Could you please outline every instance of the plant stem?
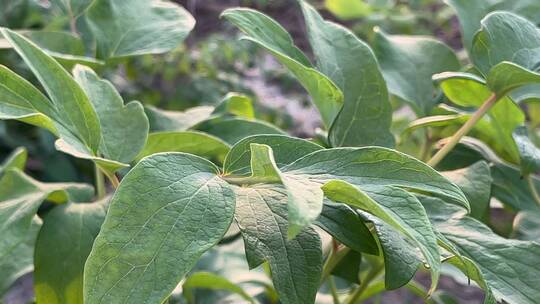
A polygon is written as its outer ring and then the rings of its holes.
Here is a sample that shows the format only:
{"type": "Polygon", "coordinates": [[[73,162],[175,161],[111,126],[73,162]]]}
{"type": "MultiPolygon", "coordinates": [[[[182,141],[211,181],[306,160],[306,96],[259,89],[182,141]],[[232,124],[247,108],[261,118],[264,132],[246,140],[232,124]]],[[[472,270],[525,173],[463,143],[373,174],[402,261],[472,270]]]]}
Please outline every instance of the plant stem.
{"type": "Polygon", "coordinates": [[[349,248],[345,246],[341,247],[337,250],[332,249],[332,250],[323,267],[323,269],[321,277],[321,284],[329,277],[332,271],[343,258],[350,250],[350,248],[349,248]]]}
{"type": "Polygon", "coordinates": [[[428,162],[430,166],[434,167],[455,147],[462,137],[466,135],[486,113],[493,105],[497,102],[498,98],[495,94],[492,94],[484,101],[482,105],[464,125],[452,136],[449,140],[428,162]]]}
{"type": "Polygon", "coordinates": [[[113,187],[116,189],[119,187],[120,182],[115,174],[110,174],[112,175],[108,175],[108,177],[113,187]]]}
{"type": "Polygon", "coordinates": [[[360,299],[362,295],[362,294],[368,287],[371,283],[381,272],[384,268],[383,264],[381,263],[373,266],[366,276],[362,281],[359,287],[356,289],[354,291],[346,302],[346,304],[353,304],[357,303],[360,299]]]}
{"type": "Polygon", "coordinates": [[[421,149],[420,158],[420,160],[425,161],[427,161],[430,155],[430,153],[432,149],[432,140],[428,130],[426,130],[425,133],[425,139],[421,149]]]}
{"type": "Polygon", "coordinates": [[[527,177],[527,181],[531,192],[534,199],[539,206],[540,206],[540,195],[537,190],[535,185],[533,175],[530,175],[530,173],[527,177]]]}
{"type": "Polygon", "coordinates": [[[337,292],[337,288],[334,281],[333,277],[329,277],[328,280],[328,282],[333,300],[333,303],[336,304],[340,304],[339,296],[337,292]]]}
{"type": "Polygon", "coordinates": [[[105,182],[103,173],[101,171],[97,165],[95,165],[95,179],[97,194],[98,199],[102,199],[106,195],[105,182]]]}

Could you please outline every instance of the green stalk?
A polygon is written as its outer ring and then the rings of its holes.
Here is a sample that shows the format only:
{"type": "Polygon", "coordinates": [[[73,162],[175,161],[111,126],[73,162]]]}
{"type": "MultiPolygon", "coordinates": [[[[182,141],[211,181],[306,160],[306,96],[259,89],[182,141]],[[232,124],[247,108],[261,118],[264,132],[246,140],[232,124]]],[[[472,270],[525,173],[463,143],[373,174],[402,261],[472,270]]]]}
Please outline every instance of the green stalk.
{"type": "Polygon", "coordinates": [[[95,165],[95,179],[97,194],[98,199],[101,199],[105,197],[106,193],[105,184],[104,175],[101,171],[97,165],[95,165]]]}
{"type": "Polygon", "coordinates": [[[366,276],[361,282],[360,286],[354,290],[354,291],[345,303],[348,304],[354,304],[358,302],[360,300],[363,293],[369,286],[373,280],[377,278],[384,268],[383,263],[379,264],[373,265],[372,269],[370,270],[366,276]]]}
{"type": "Polygon", "coordinates": [[[332,250],[323,267],[323,269],[321,277],[321,284],[329,277],[332,271],[337,265],[345,256],[350,250],[350,248],[344,246],[337,250],[337,251],[333,249],[332,250]]]}
{"type": "Polygon", "coordinates": [[[492,94],[484,101],[482,105],[464,125],[452,136],[449,140],[428,162],[430,166],[434,167],[455,147],[462,137],[468,134],[469,132],[476,124],[491,108],[497,102],[498,98],[495,94],[492,94]]]}
{"type": "Polygon", "coordinates": [[[331,293],[333,300],[333,304],[340,304],[339,296],[338,294],[336,285],[333,277],[329,277],[328,281],[331,293]]]}

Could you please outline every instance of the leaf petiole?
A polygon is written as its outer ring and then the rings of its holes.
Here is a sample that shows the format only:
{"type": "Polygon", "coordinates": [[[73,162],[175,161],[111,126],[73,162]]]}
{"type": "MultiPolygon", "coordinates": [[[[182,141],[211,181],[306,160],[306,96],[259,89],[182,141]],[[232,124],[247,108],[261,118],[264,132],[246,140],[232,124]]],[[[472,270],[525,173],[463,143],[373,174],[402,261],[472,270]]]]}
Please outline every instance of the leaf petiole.
{"type": "Polygon", "coordinates": [[[104,198],[106,194],[105,186],[104,175],[101,171],[97,165],[95,165],[95,179],[97,195],[97,198],[100,199],[104,198]]]}
{"type": "Polygon", "coordinates": [[[464,125],[457,131],[437,153],[429,160],[427,164],[434,167],[456,146],[463,136],[467,135],[470,131],[483,116],[495,105],[499,98],[493,93],[484,101],[482,105],[464,125]]]}

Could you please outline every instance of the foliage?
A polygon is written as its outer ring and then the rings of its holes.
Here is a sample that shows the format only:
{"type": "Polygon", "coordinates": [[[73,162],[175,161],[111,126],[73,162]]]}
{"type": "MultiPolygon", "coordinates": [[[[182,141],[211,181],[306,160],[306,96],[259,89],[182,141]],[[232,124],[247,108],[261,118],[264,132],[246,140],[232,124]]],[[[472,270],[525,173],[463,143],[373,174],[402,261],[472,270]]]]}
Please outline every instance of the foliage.
{"type": "MultiPolygon", "coordinates": [[[[52,1],[72,32],[15,31],[6,27],[0,29],[7,49],[19,55],[33,75],[0,65],[0,119],[19,122],[40,128],[57,150],[95,168],[95,183],[47,183],[36,180],[28,169],[32,160],[25,148],[16,149],[0,164],[0,292],[4,293],[22,275],[33,271],[36,303],[215,303],[220,298],[251,303],[356,303],[389,290],[406,288],[433,304],[451,297],[437,290],[442,276],[451,275],[473,281],[484,291],[484,303],[540,303],[539,229],[540,201],[540,153],[536,145],[538,118],[534,116],[540,78],[540,29],[529,19],[535,4],[525,0],[514,6],[492,1],[448,1],[460,18],[467,58],[460,58],[444,43],[432,37],[393,35],[376,28],[370,45],[344,26],[324,19],[312,4],[298,0],[314,62],[296,45],[287,30],[269,16],[249,8],[226,9],[221,16],[245,34],[242,40],[271,54],[302,85],[320,114],[322,125],[315,139],[296,138],[261,117],[253,99],[241,93],[227,93],[219,102],[178,111],[124,98],[109,78],[111,67],[120,63],[136,70],[138,62],[124,58],[168,52],[176,48],[194,27],[194,19],[184,8],[167,0],[93,1],[52,1]],[[494,215],[495,200],[514,221],[512,227],[503,227],[494,215]],[[430,274],[428,288],[416,282],[418,273],[430,274]],[[416,117],[400,121],[398,113],[407,110],[416,117]]],[[[374,15],[376,3],[369,2],[344,8],[345,1],[325,1],[333,12],[345,18],[374,15]]],[[[11,10],[1,21],[11,26],[17,12],[11,10]]]]}

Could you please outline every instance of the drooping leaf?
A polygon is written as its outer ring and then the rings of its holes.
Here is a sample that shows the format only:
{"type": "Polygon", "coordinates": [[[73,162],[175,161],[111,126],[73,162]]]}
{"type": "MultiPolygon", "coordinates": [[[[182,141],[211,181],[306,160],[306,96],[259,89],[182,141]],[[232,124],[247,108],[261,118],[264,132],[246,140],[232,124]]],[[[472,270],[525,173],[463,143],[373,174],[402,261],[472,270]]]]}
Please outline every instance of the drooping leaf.
{"type": "Polygon", "coordinates": [[[100,123],[102,140],[98,151],[107,159],[113,160],[124,163],[129,163],[137,156],[144,146],[147,139],[149,127],[149,123],[141,103],[136,101],[131,102],[125,105],[120,95],[109,81],[99,78],[95,72],[88,68],[77,64],[73,71],[74,76],[76,80],[85,92],[97,113],[100,123]]]}
{"type": "Polygon", "coordinates": [[[402,234],[391,226],[380,219],[366,212],[359,211],[364,217],[373,222],[384,257],[385,271],[385,287],[389,290],[393,290],[401,287],[408,283],[412,279],[422,263],[421,256],[407,238],[402,234]]]}
{"type": "Polygon", "coordinates": [[[180,153],[161,153],[146,158],[140,162],[125,176],[111,201],[107,216],[86,263],[84,277],[84,304],[119,302],[142,303],[162,303],[205,251],[217,244],[229,228],[234,212],[234,194],[227,184],[218,177],[218,169],[209,161],[192,155],[180,153]]]}
{"type": "MultiPolygon", "coordinates": [[[[31,101],[35,108],[53,120],[57,129],[61,128],[58,133],[66,142],[83,147],[90,153],[96,154],[100,144],[101,138],[99,121],[97,115],[84,91],[80,88],[76,82],[63,67],[47,54],[26,38],[8,29],[2,28],[1,31],[4,36],[8,40],[34,73],[49,95],[50,101],[49,101],[41,95],[37,101],[31,101]]],[[[19,90],[16,94],[23,94],[19,90]]]]}
{"type": "Polygon", "coordinates": [[[481,220],[484,218],[488,210],[491,197],[491,187],[492,179],[489,165],[484,161],[480,161],[470,166],[462,169],[451,171],[442,172],[442,174],[461,188],[470,203],[471,209],[471,217],[481,220]]]}
{"type": "Polygon", "coordinates": [[[225,278],[215,274],[207,272],[196,272],[187,278],[183,285],[183,294],[190,303],[194,303],[195,299],[191,289],[197,288],[226,290],[230,292],[235,293],[239,295],[246,301],[250,303],[256,303],[254,299],[250,296],[238,285],[230,281],[225,278]]]}
{"type": "Polygon", "coordinates": [[[536,287],[540,282],[540,266],[536,262],[540,257],[540,245],[533,242],[505,239],[495,234],[486,226],[473,218],[466,216],[464,210],[456,206],[449,206],[435,200],[430,200],[431,204],[424,204],[432,221],[439,231],[455,244],[462,253],[476,264],[485,282],[497,300],[503,300],[509,303],[540,303],[540,297],[536,287]]]}
{"type": "Polygon", "coordinates": [[[480,28],[482,19],[491,12],[498,10],[503,11],[510,11],[522,16],[524,16],[537,24],[540,20],[540,4],[535,0],[508,1],[504,0],[477,0],[473,1],[467,0],[446,0],[446,2],[456,10],[462,31],[463,43],[466,49],[469,51],[471,50],[474,36],[480,28]]]}
{"type": "Polygon", "coordinates": [[[225,174],[236,175],[246,175],[250,173],[250,157],[251,153],[250,146],[252,143],[263,144],[272,148],[274,159],[278,168],[285,166],[310,153],[323,149],[323,147],[309,141],[284,135],[255,135],[246,138],[235,144],[227,155],[224,163],[223,170],[225,174]]]}
{"type": "Polygon", "coordinates": [[[193,128],[196,130],[202,131],[215,136],[221,139],[231,145],[235,144],[246,137],[253,135],[268,134],[285,134],[285,132],[276,127],[271,124],[258,120],[250,120],[239,118],[219,118],[210,119],[202,122],[193,128]]]}
{"type": "Polygon", "coordinates": [[[70,203],[56,207],[45,215],[43,225],[39,233],[36,243],[35,252],[34,289],[38,303],[62,304],[68,303],[83,304],[83,277],[84,265],[92,247],[93,242],[99,231],[106,214],[106,204],[110,198],[107,198],[101,201],[93,203],[70,203]]]}
{"type": "Polygon", "coordinates": [[[464,257],[460,259],[455,255],[444,261],[458,268],[472,280],[473,280],[485,291],[484,304],[496,304],[497,302],[494,297],[493,293],[490,286],[486,282],[483,276],[481,271],[478,266],[475,262],[468,258],[464,257]]]}
{"type": "Polygon", "coordinates": [[[224,10],[222,16],[235,25],[248,36],[244,38],[251,41],[266,49],[271,53],[284,65],[290,70],[309,93],[320,113],[325,126],[330,127],[343,104],[343,94],[333,82],[327,77],[315,69],[304,54],[295,46],[291,37],[282,26],[272,19],[258,11],[242,8],[224,10]]]}
{"type": "Polygon", "coordinates": [[[198,124],[210,118],[214,110],[214,108],[210,106],[200,106],[191,108],[183,112],[175,111],[167,111],[156,108],[152,106],[145,106],[145,111],[150,123],[150,132],[177,131],[185,131],[198,124]]]}
{"type": "Polygon", "coordinates": [[[378,246],[370,231],[366,226],[363,220],[349,207],[347,205],[334,203],[328,200],[325,200],[321,214],[315,223],[317,225],[327,232],[340,242],[352,249],[356,251],[374,255],[378,255],[378,246]]]}
{"type": "MultiPolygon", "coordinates": [[[[516,102],[522,101],[526,99],[523,95],[525,91],[518,92],[515,95],[516,90],[520,88],[538,89],[537,84],[540,83],[540,74],[513,63],[505,61],[494,66],[490,71],[487,79],[487,83],[491,90],[499,96],[503,96],[509,94],[513,98],[517,96],[518,100],[516,102]]],[[[539,53],[536,65],[540,63],[540,47],[538,51],[539,53]]]]}
{"type": "Polygon", "coordinates": [[[88,8],[85,15],[89,26],[97,42],[98,57],[105,59],[138,55],[147,54],[157,54],[166,52],[175,48],[184,40],[195,25],[195,20],[186,10],[179,5],[165,0],[134,0],[130,1],[94,0],[93,4],[88,8]]]}
{"type": "Polygon", "coordinates": [[[0,233],[2,237],[0,241],[0,268],[2,272],[0,279],[0,292],[11,285],[17,277],[33,269],[34,244],[42,222],[36,215],[38,208],[45,199],[57,203],[64,203],[72,196],[93,193],[92,187],[78,184],[43,184],[32,179],[17,169],[6,170],[0,178],[0,233]]]}
{"type": "Polygon", "coordinates": [[[155,153],[166,152],[182,152],[196,155],[220,163],[222,163],[230,149],[229,145],[215,137],[201,132],[186,131],[182,132],[162,132],[152,133],[148,136],[148,140],[143,149],[136,158],[138,160],[155,153]]]}
{"type": "Polygon", "coordinates": [[[293,239],[288,241],[287,232],[287,203],[288,199],[286,191],[282,188],[274,187],[267,187],[262,185],[245,188],[235,187],[237,202],[235,217],[242,232],[245,244],[248,263],[252,269],[267,260],[272,273],[272,280],[282,303],[287,304],[309,304],[314,303],[316,294],[319,287],[322,268],[322,258],[321,243],[318,235],[312,228],[306,228],[293,239]]]}
{"type": "Polygon", "coordinates": [[[323,19],[316,10],[304,1],[300,1],[304,15],[310,43],[314,52],[318,67],[322,73],[328,76],[341,90],[344,96],[344,103],[341,110],[333,122],[329,131],[329,141],[334,147],[347,146],[369,146],[374,145],[390,147],[394,146],[395,141],[390,131],[392,115],[386,84],[378,65],[374,54],[367,44],[360,40],[348,29],[323,19]]]}
{"type": "Polygon", "coordinates": [[[218,106],[214,109],[213,114],[229,114],[234,116],[241,117],[249,119],[255,119],[255,114],[253,106],[253,101],[248,97],[242,94],[232,92],[227,94],[218,106]]]}
{"type": "Polygon", "coordinates": [[[6,171],[10,169],[18,169],[22,171],[25,168],[28,156],[28,153],[25,147],[20,147],[16,149],[9,155],[9,156],[0,163],[0,178],[4,171],[6,171]]]}
{"type": "Polygon", "coordinates": [[[527,129],[524,125],[514,129],[513,136],[519,151],[520,157],[521,173],[526,176],[532,173],[537,173],[540,169],[540,149],[529,139],[527,129]]]}
{"type": "Polygon", "coordinates": [[[351,283],[360,284],[359,274],[361,269],[362,256],[358,251],[350,250],[339,262],[332,270],[332,275],[339,277],[346,280],[351,283]]]}
{"type": "Polygon", "coordinates": [[[374,40],[374,50],[376,54],[389,90],[391,94],[399,97],[412,106],[419,115],[424,115],[429,114],[430,110],[435,106],[435,89],[433,86],[432,75],[448,71],[457,71],[461,67],[454,51],[442,42],[429,37],[415,36],[388,35],[381,30],[376,30],[374,40]]]}
{"type": "MultiPolygon", "coordinates": [[[[508,97],[502,97],[487,113],[484,119],[477,127],[478,131],[482,133],[482,139],[492,146],[503,158],[511,162],[517,163],[519,158],[519,153],[512,137],[512,133],[515,128],[523,124],[525,120],[525,116],[519,107],[512,102],[508,97]]],[[[464,73],[443,73],[435,76],[434,79],[439,82],[442,89],[446,96],[454,103],[463,107],[479,107],[492,93],[486,85],[485,81],[475,75],[464,73]]]]}

